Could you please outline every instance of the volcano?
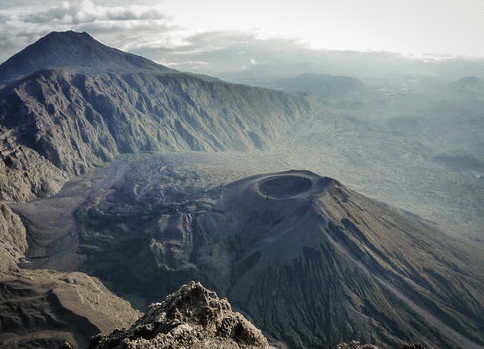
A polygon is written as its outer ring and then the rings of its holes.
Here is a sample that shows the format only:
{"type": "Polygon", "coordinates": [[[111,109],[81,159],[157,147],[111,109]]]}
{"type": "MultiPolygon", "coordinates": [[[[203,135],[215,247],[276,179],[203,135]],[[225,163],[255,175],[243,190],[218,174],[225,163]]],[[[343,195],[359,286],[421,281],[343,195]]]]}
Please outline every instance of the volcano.
{"type": "Polygon", "coordinates": [[[52,32],[10,58],[0,66],[0,87],[4,86],[26,76],[30,75],[35,72],[47,69],[64,68],[79,71],[90,72],[123,71],[127,72],[146,71],[161,73],[177,72],[168,68],[142,57],[127,53],[107,46],[97,41],[85,32],[81,33],[68,31],[66,32],[52,32]]]}
{"type": "Polygon", "coordinates": [[[177,176],[178,166],[162,156],[133,162],[111,194],[94,195],[78,214],[83,223],[81,248],[87,255],[86,268],[128,294],[143,295],[148,303],[176,289],[182,283],[199,280],[228,299],[271,338],[296,348],[333,347],[338,343],[356,338],[364,343],[377,343],[385,347],[398,347],[403,341],[423,343],[430,348],[482,348],[483,280],[480,272],[483,266],[482,256],[471,244],[443,233],[439,227],[414,215],[356,193],[335,180],[306,171],[295,170],[251,176],[211,189],[206,186],[213,174],[202,175],[210,162],[204,155],[202,164],[191,164],[200,171],[186,177],[177,176]],[[135,191],[137,196],[123,199],[123,194],[135,191]],[[163,188],[158,192],[147,190],[148,186],[163,188]],[[102,236],[97,232],[102,225],[102,236]]]}
{"type": "MultiPolygon", "coordinates": [[[[108,309],[120,300],[82,273],[92,304],[70,296],[81,289],[68,273],[83,271],[108,285],[110,289],[142,310],[195,279],[229,300],[233,307],[259,327],[273,345],[283,348],[330,348],[342,342],[376,343],[382,348],[398,347],[402,342],[422,343],[429,348],[484,348],[484,260],[476,245],[447,235],[440,227],[416,215],[363,196],[336,180],[295,166],[276,150],[293,128],[313,118],[321,106],[308,97],[225,82],[215,79],[175,71],[144,59],[103,45],[85,33],[52,33],[22,51],[0,66],[0,166],[1,198],[10,208],[2,206],[2,225],[7,228],[1,255],[10,257],[2,266],[4,306],[11,310],[8,330],[2,326],[3,337],[15,346],[14,333],[46,337],[61,330],[64,338],[75,337],[78,343],[86,343],[86,337],[101,329],[109,333],[116,317],[108,309]],[[106,294],[105,309],[112,320],[106,328],[99,312],[85,324],[87,335],[72,326],[81,317],[89,318],[99,293],[106,294]],[[37,310],[31,318],[42,319],[32,335],[28,322],[19,321],[33,305],[37,310]],[[45,284],[36,275],[51,275],[56,280],[45,284]],[[43,268],[60,270],[61,274],[35,270],[43,268]]],[[[126,320],[138,313],[122,302],[126,320]]]]}

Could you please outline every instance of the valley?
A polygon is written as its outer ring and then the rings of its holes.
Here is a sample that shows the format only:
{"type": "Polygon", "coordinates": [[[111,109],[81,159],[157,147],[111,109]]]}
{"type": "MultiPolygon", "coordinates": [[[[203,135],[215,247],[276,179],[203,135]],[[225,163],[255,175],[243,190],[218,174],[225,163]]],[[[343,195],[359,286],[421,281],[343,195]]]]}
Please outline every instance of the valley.
{"type": "Polygon", "coordinates": [[[180,72],[101,44],[85,33],[50,33],[0,66],[0,121],[1,244],[0,295],[6,310],[0,329],[0,345],[48,346],[67,341],[77,347],[85,347],[91,335],[111,332],[116,327],[129,327],[135,318],[181,286],[197,281],[226,299],[260,329],[272,345],[282,349],[334,348],[338,343],[356,340],[389,349],[406,342],[422,343],[426,348],[484,348],[484,258],[481,252],[484,241],[484,159],[482,151],[484,85],[478,77],[443,83],[422,76],[393,81],[361,81],[352,77],[311,74],[266,80],[257,87],[226,82],[215,78],[180,72]],[[85,330],[72,328],[80,315],[85,330]]]}

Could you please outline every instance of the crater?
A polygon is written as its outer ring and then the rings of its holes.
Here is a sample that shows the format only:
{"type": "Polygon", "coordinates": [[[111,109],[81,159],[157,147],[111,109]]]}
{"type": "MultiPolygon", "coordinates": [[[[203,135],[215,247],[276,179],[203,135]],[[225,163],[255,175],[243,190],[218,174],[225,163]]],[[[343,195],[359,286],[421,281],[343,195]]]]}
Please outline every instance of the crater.
{"type": "Polygon", "coordinates": [[[308,192],[312,187],[312,179],[302,176],[292,175],[287,175],[283,176],[279,176],[271,177],[260,182],[259,185],[259,192],[269,198],[281,199],[288,198],[308,192]]]}

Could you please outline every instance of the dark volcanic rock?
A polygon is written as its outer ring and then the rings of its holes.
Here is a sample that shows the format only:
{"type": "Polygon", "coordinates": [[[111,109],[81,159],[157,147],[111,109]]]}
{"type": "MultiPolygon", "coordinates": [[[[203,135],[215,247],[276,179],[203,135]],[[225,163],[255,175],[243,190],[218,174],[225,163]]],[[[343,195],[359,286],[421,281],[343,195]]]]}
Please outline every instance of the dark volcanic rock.
{"type": "Polygon", "coordinates": [[[182,286],[176,293],[169,295],[163,303],[152,304],[144,315],[127,330],[117,330],[106,336],[98,336],[92,339],[88,349],[123,349],[136,348],[141,349],[156,348],[160,349],[175,348],[227,348],[268,349],[272,348],[260,331],[240,314],[232,311],[230,304],[226,299],[219,299],[214,292],[207,290],[199,283],[194,282],[182,286]]]}
{"type": "Polygon", "coordinates": [[[124,71],[128,72],[143,71],[161,72],[165,73],[174,71],[145,58],[124,52],[104,45],[95,40],[87,33],[78,33],[71,31],[65,32],[52,32],[10,58],[0,66],[0,87],[38,71],[53,68],[66,67],[73,69],[87,71],[124,71]]]}
{"type": "Polygon", "coordinates": [[[82,233],[81,253],[87,256],[86,268],[127,294],[141,295],[150,301],[177,288],[179,284],[197,279],[227,298],[247,315],[272,338],[295,348],[332,347],[341,342],[356,339],[364,343],[375,342],[386,348],[399,346],[403,341],[420,342],[431,348],[483,348],[484,281],[479,271],[483,265],[482,257],[472,247],[449,237],[424,220],[358,194],[332,179],[318,176],[308,171],[292,171],[253,176],[208,190],[195,186],[205,181],[197,171],[192,179],[184,172],[170,171],[165,161],[158,165],[146,159],[105,197],[96,196],[79,211],[82,233]],[[194,183],[185,188],[176,183],[194,183]]]}
{"type": "MultiPolygon", "coordinates": [[[[361,343],[357,341],[353,341],[349,343],[341,343],[336,346],[335,349],[380,349],[376,346],[371,344],[359,344],[361,343]]],[[[420,344],[403,344],[397,349],[426,349],[420,344]]]]}
{"type": "Polygon", "coordinates": [[[374,345],[368,344],[359,344],[361,343],[357,341],[353,341],[349,343],[341,343],[336,346],[335,349],[378,349],[378,347],[374,345]]]}

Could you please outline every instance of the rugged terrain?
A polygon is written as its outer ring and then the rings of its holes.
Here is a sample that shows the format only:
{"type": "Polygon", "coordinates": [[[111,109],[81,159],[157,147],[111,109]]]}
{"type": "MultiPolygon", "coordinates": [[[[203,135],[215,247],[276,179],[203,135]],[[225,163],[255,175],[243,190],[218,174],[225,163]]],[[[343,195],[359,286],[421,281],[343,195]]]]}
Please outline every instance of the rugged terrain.
{"type": "Polygon", "coordinates": [[[0,240],[2,244],[0,251],[0,271],[15,271],[19,268],[17,266],[27,249],[26,232],[25,228],[18,216],[12,212],[8,206],[2,203],[0,206],[0,240]]]}
{"type": "MultiPolygon", "coordinates": [[[[8,150],[18,145],[35,151],[58,168],[72,174],[80,174],[113,158],[121,153],[135,153],[141,151],[170,151],[193,150],[213,151],[267,149],[271,141],[285,132],[296,122],[310,117],[313,111],[311,103],[306,99],[271,90],[231,84],[209,78],[204,78],[177,72],[155,64],[147,65],[140,57],[139,67],[125,66],[117,61],[139,62],[133,56],[105,47],[86,34],[58,33],[45,37],[16,55],[14,62],[30,62],[18,72],[27,76],[0,90],[0,121],[5,135],[10,135],[13,143],[8,150]],[[87,65],[85,55],[98,57],[101,61],[94,60],[92,67],[87,65]],[[63,64],[57,63],[59,45],[63,64]],[[75,46],[82,54],[77,54],[70,46],[75,46]],[[61,46],[63,42],[69,42],[69,47],[61,46]],[[53,55],[53,59],[46,59],[44,55],[53,55]]],[[[5,77],[0,76],[0,81],[8,78],[12,62],[8,61],[1,65],[5,77]]]]}
{"type": "MultiPolygon", "coordinates": [[[[310,117],[312,106],[308,100],[265,89],[255,89],[177,72],[138,56],[128,54],[101,44],[85,33],[51,33],[0,65],[0,135],[2,142],[0,149],[0,199],[11,204],[47,197],[59,191],[69,178],[86,172],[122,154],[150,150],[166,151],[195,150],[218,151],[232,149],[243,150],[268,148],[272,138],[283,133],[298,119],[310,117]]],[[[6,292],[3,296],[4,304],[19,304],[4,319],[26,318],[25,323],[12,322],[12,326],[2,326],[4,344],[34,346],[39,343],[57,342],[71,331],[77,343],[84,343],[89,336],[106,328],[90,318],[86,323],[86,331],[74,332],[74,318],[88,314],[90,308],[66,291],[64,299],[72,299],[72,307],[59,306],[55,290],[66,289],[62,278],[75,278],[69,274],[54,276],[45,270],[29,271],[27,276],[16,266],[32,267],[35,262],[62,251],[62,257],[45,267],[58,266],[57,270],[73,271],[81,258],[75,252],[78,244],[71,212],[86,198],[80,189],[69,192],[49,205],[33,201],[33,210],[23,216],[24,223],[29,223],[27,232],[19,218],[3,203],[0,218],[2,227],[1,270],[6,273],[1,279],[9,290],[17,279],[27,278],[18,291],[6,292]],[[45,319],[32,327],[29,321],[38,317],[45,319]],[[47,286],[43,284],[45,275],[53,278],[47,286]],[[21,313],[21,309],[33,307],[35,311],[21,313]],[[65,312],[72,313],[67,321],[62,318],[65,312]],[[51,210],[47,213],[39,209],[39,205],[51,210]],[[45,317],[42,312],[53,315],[45,317]]],[[[118,309],[120,319],[134,310],[118,309]]],[[[103,298],[115,297],[103,288],[103,298]]],[[[116,317],[105,309],[105,316],[116,317]]],[[[73,188],[72,181],[65,188],[73,188]]]]}
{"type": "Polygon", "coordinates": [[[151,348],[216,348],[221,347],[231,349],[245,348],[250,349],[260,348],[265,349],[274,349],[260,331],[241,314],[233,311],[227,299],[219,299],[215,293],[206,289],[199,283],[193,282],[182,286],[176,293],[169,295],[163,303],[155,303],[150,306],[144,315],[125,331],[116,331],[107,336],[98,336],[92,339],[88,349],[94,349],[151,348]]]}
{"type": "MultiPolygon", "coordinates": [[[[361,195],[335,179],[318,175],[325,172],[344,174],[346,163],[338,164],[342,158],[359,166],[369,156],[400,165],[410,157],[446,164],[466,159],[480,170],[482,165],[477,157],[451,153],[436,158],[407,148],[423,144],[417,136],[409,145],[399,136],[413,119],[405,117],[383,121],[395,131],[388,137],[408,153],[395,152],[393,145],[379,152],[376,147],[352,149],[351,139],[364,129],[365,137],[379,132],[375,125],[321,106],[310,97],[223,82],[212,78],[181,73],[133,55],[104,46],[85,33],[51,33],[0,66],[0,89],[1,187],[1,241],[2,325],[0,339],[5,346],[47,346],[66,342],[83,346],[91,335],[129,325],[138,313],[99,282],[141,310],[195,279],[224,297],[254,322],[275,346],[298,348],[332,347],[354,339],[386,348],[397,347],[404,342],[420,342],[429,348],[484,348],[484,260],[477,244],[442,232],[441,227],[418,216],[361,195]],[[318,156],[333,160],[334,168],[323,168],[318,156]],[[346,153],[337,152],[340,141],[349,142],[346,153]],[[320,148],[307,150],[315,138],[320,148]],[[314,115],[331,110],[329,118],[314,115]],[[294,170],[301,167],[319,170],[294,170]]],[[[165,344],[190,345],[206,339],[216,346],[222,331],[216,323],[216,339],[181,310],[170,315],[163,307],[173,307],[169,299],[162,305],[149,308],[146,316],[127,331],[97,338],[91,345],[137,341],[159,340],[165,344]],[[150,323],[155,314],[172,325],[150,323]]],[[[196,284],[191,284],[210,306],[205,310],[227,325],[226,338],[234,347],[240,338],[234,328],[249,326],[242,317],[229,313],[230,306],[196,284]],[[212,300],[221,306],[211,307],[212,300]]],[[[325,86],[324,97],[347,96],[350,100],[364,88],[358,80],[323,76],[302,76],[294,87],[286,80],[287,89],[296,90],[307,81],[325,86]],[[337,91],[330,88],[337,82],[343,83],[337,91]]],[[[479,91],[479,82],[463,80],[453,87],[465,93],[479,91]]],[[[367,174],[369,183],[378,183],[378,170],[365,164],[357,175],[367,174]]],[[[250,341],[242,341],[242,346],[267,346],[251,329],[250,341]]]]}
{"type": "MultiPolygon", "coordinates": [[[[362,196],[334,180],[306,171],[288,171],[254,175],[261,168],[278,170],[286,165],[278,160],[234,154],[216,155],[189,153],[167,155],[145,154],[143,158],[128,158],[116,163],[93,179],[92,191],[76,212],[79,241],[77,252],[83,256],[74,267],[99,277],[118,293],[142,309],[191,280],[199,280],[229,300],[238,309],[242,310],[268,337],[290,347],[333,347],[338,343],[356,338],[363,343],[376,343],[383,348],[398,347],[403,341],[420,342],[431,348],[478,348],[482,347],[483,265],[479,249],[464,239],[457,239],[443,233],[435,225],[416,216],[362,196]]],[[[30,266],[62,268],[67,257],[65,251],[52,249],[48,258],[32,260],[30,266]]],[[[16,212],[28,214],[31,204],[15,205],[16,212]]],[[[60,191],[60,200],[66,195],[60,191]]]]}
{"type": "Polygon", "coordinates": [[[77,348],[87,346],[91,337],[99,333],[107,334],[116,328],[128,326],[140,316],[139,312],[133,309],[128,302],[112,294],[98,279],[90,277],[82,273],[63,273],[50,270],[21,270],[15,273],[8,273],[0,272],[0,346],[5,349],[24,348],[59,348],[66,341],[77,348]]]}
{"type": "Polygon", "coordinates": [[[76,348],[86,346],[92,336],[99,333],[107,333],[118,327],[127,326],[139,317],[140,313],[132,308],[128,302],[114,295],[97,279],[79,272],[66,273],[42,269],[28,270],[20,268],[27,260],[25,256],[29,246],[36,245],[31,242],[36,237],[31,231],[27,232],[20,218],[9,209],[3,202],[0,206],[0,344],[1,348],[59,348],[66,340],[76,348]]]}
{"type": "MultiPolygon", "coordinates": [[[[233,311],[231,306],[227,299],[219,299],[215,292],[206,289],[199,283],[192,282],[182,286],[178,291],[167,296],[164,302],[151,304],[145,314],[128,329],[118,329],[107,335],[96,335],[90,342],[88,349],[119,349],[135,347],[139,349],[160,348],[212,348],[216,347],[233,348],[259,348],[274,349],[260,331],[241,314],[233,311]]],[[[362,345],[357,341],[338,344],[334,349],[378,349],[378,347],[370,344],[362,345]]],[[[424,349],[423,345],[403,343],[398,349],[424,349]]]]}
{"type": "Polygon", "coordinates": [[[358,338],[365,342],[375,341],[396,347],[401,340],[421,341],[430,347],[483,347],[481,318],[483,301],[481,272],[483,265],[478,249],[442,233],[429,222],[359,195],[334,180],[303,171],[292,171],[247,177],[218,187],[213,184],[221,169],[210,167],[210,159],[203,155],[198,164],[192,157],[191,168],[182,163],[183,157],[153,157],[132,164],[122,180],[109,191],[93,196],[78,212],[81,240],[80,251],[87,256],[85,269],[113,285],[119,292],[144,298],[148,303],[193,279],[199,280],[230,300],[238,308],[244,311],[269,335],[295,347],[331,346],[348,338],[358,338]]]}

